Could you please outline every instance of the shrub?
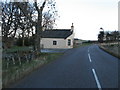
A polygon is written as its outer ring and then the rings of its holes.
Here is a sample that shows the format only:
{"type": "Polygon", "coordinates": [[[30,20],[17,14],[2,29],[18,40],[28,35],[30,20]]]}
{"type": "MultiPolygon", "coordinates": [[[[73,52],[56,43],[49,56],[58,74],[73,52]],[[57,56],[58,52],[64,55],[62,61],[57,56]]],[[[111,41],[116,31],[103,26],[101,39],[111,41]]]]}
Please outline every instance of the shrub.
{"type": "MultiPolygon", "coordinates": [[[[24,40],[24,44],[25,46],[29,46],[34,45],[34,41],[32,37],[28,38],[29,37],[25,37],[24,40]]],[[[22,46],[23,44],[23,38],[19,38],[18,40],[17,38],[16,45],[18,46],[22,46]]]]}

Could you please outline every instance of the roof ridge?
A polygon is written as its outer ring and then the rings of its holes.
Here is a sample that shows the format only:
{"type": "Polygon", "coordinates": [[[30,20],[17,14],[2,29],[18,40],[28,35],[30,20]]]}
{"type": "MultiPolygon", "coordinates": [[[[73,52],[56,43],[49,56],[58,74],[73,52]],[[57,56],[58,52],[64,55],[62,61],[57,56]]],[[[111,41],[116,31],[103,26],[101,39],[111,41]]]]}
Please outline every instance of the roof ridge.
{"type": "Polygon", "coordinates": [[[67,38],[69,36],[73,33],[70,29],[65,29],[67,30],[63,29],[62,30],[58,29],[60,30],[56,29],[58,30],[55,29],[53,30],[47,30],[43,31],[42,37],[45,38],[67,38]]]}
{"type": "Polygon", "coordinates": [[[47,29],[44,31],[48,30],[46,31],[58,30],[72,30],[70,29],[47,29]]]}

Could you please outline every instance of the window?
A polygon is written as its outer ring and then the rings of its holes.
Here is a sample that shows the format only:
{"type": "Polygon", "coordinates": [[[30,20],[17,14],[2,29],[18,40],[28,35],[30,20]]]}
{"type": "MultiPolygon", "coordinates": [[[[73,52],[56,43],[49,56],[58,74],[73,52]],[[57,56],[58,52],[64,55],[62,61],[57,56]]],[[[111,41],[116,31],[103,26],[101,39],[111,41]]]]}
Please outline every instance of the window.
{"type": "Polygon", "coordinates": [[[57,45],[57,41],[53,41],[53,45],[57,45]]]}
{"type": "Polygon", "coordinates": [[[71,39],[68,39],[68,46],[72,45],[71,44],[71,39]]]}

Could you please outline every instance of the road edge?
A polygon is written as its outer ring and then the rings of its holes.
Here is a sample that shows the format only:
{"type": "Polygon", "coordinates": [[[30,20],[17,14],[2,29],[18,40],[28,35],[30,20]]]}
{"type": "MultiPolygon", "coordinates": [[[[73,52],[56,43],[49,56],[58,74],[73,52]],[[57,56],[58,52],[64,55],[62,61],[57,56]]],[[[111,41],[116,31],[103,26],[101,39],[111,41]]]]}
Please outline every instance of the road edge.
{"type": "Polygon", "coordinates": [[[101,49],[106,52],[112,55],[113,56],[114,56],[119,59],[120,59],[120,55],[118,55],[110,51],[104,47],[100,45],[98,45],[100,49],[101,49]]]}

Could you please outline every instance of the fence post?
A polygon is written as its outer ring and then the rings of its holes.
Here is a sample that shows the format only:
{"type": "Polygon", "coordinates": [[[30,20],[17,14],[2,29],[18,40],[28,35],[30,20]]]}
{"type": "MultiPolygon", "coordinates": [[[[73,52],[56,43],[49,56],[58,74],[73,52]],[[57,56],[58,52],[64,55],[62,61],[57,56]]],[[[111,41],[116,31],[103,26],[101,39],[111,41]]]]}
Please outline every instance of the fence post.
{"type": "Polygon", "coordinates": [[[20,66],[21,66],[22,62],[21,64],[21,60],[19,56],[18,57],[18,58],[20,66]]]}
{"type": "Polygon", "coordinates": [[[15,60],[13,56],[12,59],[14,66],[15,64],[15,60]]]}
{"type": "Polygon", "coordinates": [[[29,61],[27,57],[27,55],[25,55],[27,62],[28,64],[29,62],[29,61]]]}
{"type": "Polygon", "coordinates": [[[7,70],[9,66],[9,58],[7,58],[7,70]]]}

